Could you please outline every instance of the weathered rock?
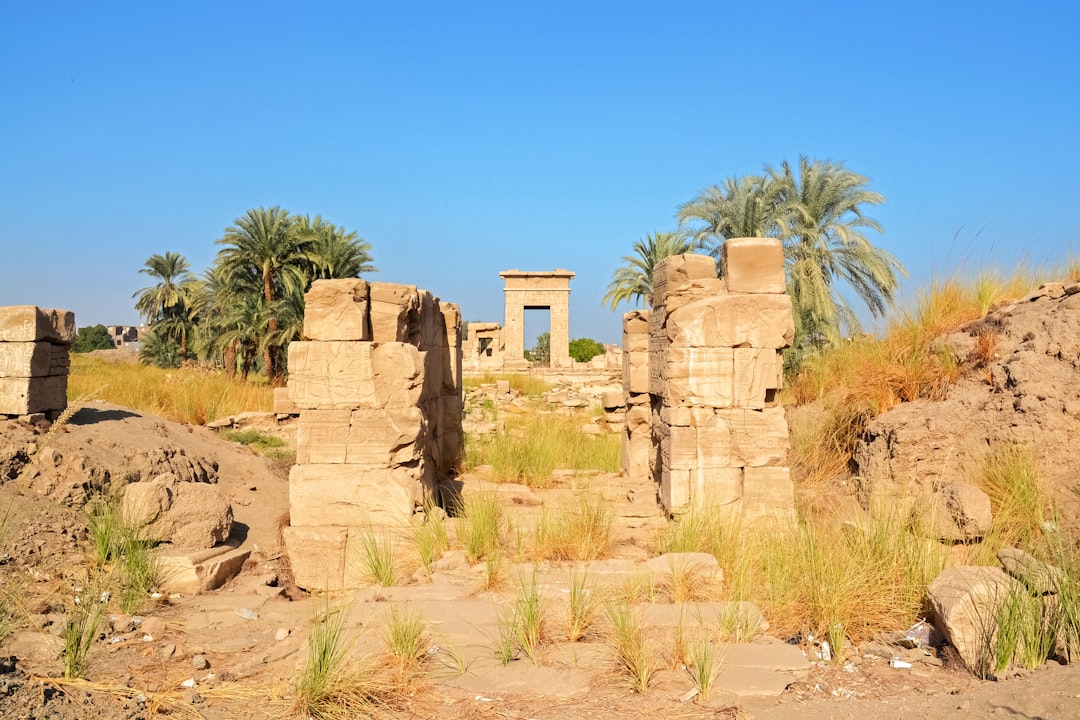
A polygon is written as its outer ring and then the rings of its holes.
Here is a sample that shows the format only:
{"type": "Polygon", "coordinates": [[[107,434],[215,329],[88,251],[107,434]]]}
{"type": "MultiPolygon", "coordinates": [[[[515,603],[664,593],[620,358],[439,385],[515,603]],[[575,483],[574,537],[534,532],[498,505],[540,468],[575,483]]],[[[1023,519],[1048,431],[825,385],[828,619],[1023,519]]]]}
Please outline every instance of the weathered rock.
{"type": "Polygon", "coordinates": [[[64,310],[41,308],[30,305],[0,307],[0,342],[37,342],[42,341],[59,344],[70,345],[75,341],[76,331],[74,313],[64,310]]]}
{"type": "Polygon", "coordinates": [[[62,410],[66,407],[67,374],[54,376],[40,377],[0,377],[0,414],[19,415],[62,410]]]}
{"type": "Polygon", "coordinates": [[[233,542],[217,545],[209,549],[186,552],[172,549],[164,549],[156,555],[162,576],[161,590],[168,593],[198,594],[216,589],[238,574],[251,553],[251,549],[242,549],[233,542]]]}
{"type": "Polygon", "coordinates": [[[927,590],[927,598],[936,619],[935,624],[945,635],[949,642],[958,652],[969,669],[980,677],[994,669],[996,661],[994,640],[997,634],[996,613],[1012,592],[1027,592],[1018,582],[996,567],[976,566],[954,566],[947,569],[931,582],[927,590]]]}
{"type": "Polygon", "coordinates": [[[949,542],[969,542],[983,537],[990,531],[992,523],[992,511],[990,497],[976,486],[963,482],[952,482],[947,484],[933,496],[932,513],[929,519],[937,537],[949,542]]]}
{"type": "Polygon", "coordinates": [[[1060,568],[1041,561],[1021,549],[1015,548],[1002,548],[997,555],[999,561],[1007,574],[1023,583],[1033,593],[1039,595],[1049,595],[1059,593],[1063,585],[1067,581],[1060,568]]]}
{"type": "Polygon", "coordinates": [[[219,488],[211,484],[180,482],[173,474],[162,474],[150,481],[132,483],[125,488],[122,504],[122,511],[126,521],[142,527],[143,536],[147,539],[169,543],[178,548],[202,549],[209,548],[227,539],[232,525],[232,510],[219,488]]]}

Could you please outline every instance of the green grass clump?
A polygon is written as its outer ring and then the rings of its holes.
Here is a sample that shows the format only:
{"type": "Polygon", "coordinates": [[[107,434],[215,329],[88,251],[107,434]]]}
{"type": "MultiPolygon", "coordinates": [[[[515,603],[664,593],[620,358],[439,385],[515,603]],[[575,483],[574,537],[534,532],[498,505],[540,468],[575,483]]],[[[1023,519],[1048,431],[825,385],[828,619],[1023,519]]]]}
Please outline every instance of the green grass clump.
{"type": "Polygon", "coordinates": [[[422,565],[429,577],[431,576],[433,563],[449,548],[449,541],[444,511],[430,504],[424,514],[424,521],[414,527],[413,540],[422,565]]]}
{"type": "Polygon", "coordinates": [[[369,581],[384,587],[394,586],[399,581],[399,571],[396,548],[393,539],[386,537],[379,537],[373,530],[369,529],[361,539],[359,561],[363,576],[369,581]]]}
{"type": "Polygon", "coordinates": [[[1020,444],[999,444],[990,448],[975,474],[975,483],[983,488],[990,498],[993,512],[993,523],[987,548],[992,554],[1002,547],[1012,546],[1032,548],[1042,539],[1047,518],[1052,517],[1049,499],[1044,491],[1036,458],[1028,447],[1020,444]]]}
{"type": "Polygon", "coordinates": [[[426,625],[419,613],[407,610],[399,610],[397,606],[393,607],[385,629],[384,639],[388,652],[401,670],[416,668],[426,656],[428,645],[428,634],[426,625]]]}
{"type": "Polygon", "coordinates": [[[120,611],[126,613],[136,612],[145,604],[151,591],[160,584],[162,570],[153,553],[155,543],[143,537],[141,528],[125,520],[121,511],[119,497],[113,496],[96,495],[87,503],[89,536],[92,556],[92,570],[105,578],[99,581],[109,588],[118,590],[120,611]]]}
{"type": "Polygon", "coordinates": [[[576,642],[590,635],[594,629],[596,618],[600,605],[599,597],[595,590],[589,586],[587,569],[576,567],[572,570],[568,598],[567,615],[565,625],[565,631],[568,641],[576,642]]]}
{"type": "Polygon", "coordinates": [[[326,600],[316,607],[308,640],[308,653],[298,677],[293,711],[297,716],[319,720],[344,720],[355,717],[367,717],[377,706],[378,689],[375,683],[372,669],[362,664],[350,664],[347,658],[352,645],[346,637],[347,609],[341,606],[332,606],[326,600]]]}
{"type": "Polygon", "coordinates": [[[78,678],[84,676],[90,665],[92,647],[97,638],[104,616],[104,612],[97,590],[92,590],[77,600],[68,611],[66,623],[61,634],[63,642],[62,656],[63,664],[63,676],[67,678],[78,678]]]}
{"type": "Polygon", "coordinates": [[[517,642],[519,648],[534,662],[539,662],[539,649],[545,638],[547,622],[546,617],[546,604],[540,592],[537,576],[537,569],[535,565],[528,576],[524,573],[520,576],[516,595],[514,612],[516,620],[517,642]]]}
{"type": "Polygon", "coordinates": [[[621,461],[621,440],[619,434],[585,435],[580,431],[582,420],[555,415],[531,415],[508,418],[503,429],[492,436],[468,437],[466,444],[466,467],[470,470],[482,465],[491,466],[493,477],[497,482],[517,482],[536,488],[549,487],[553,470],[562,468],[585,471],[618,472],[621,461]]]}
{"type": "Polygon", "coordinates": [[[162,416],[175,422],[199,424],[247,411],[271,411],[273,407],[273,390],[263,378],[254,378],[246,382],[239,379],[228,379],[223,372],[184,368],[166,369],[129,363],[113,362],[76,353],[72,356],[68,387],[68,398],[75,398],[98,391],[100,400],[129,408],[162,416]]]}
{"type": "Polygon", "coordinates": [[[586,492],[579,496],[576,507],[550,512],[545,509],[534,528],[533,550],[537,560],[584,561],[605,558],[611,553],[611,530],[614,518],[614,505],[598,493],[586,492]]]}
{"type": "Polygon", "coordinates": [[[607,604],[607,616],[611,625],[609,640],[615,655],[617,669],[627,680],[631,688],[639,694],[646,694],[650,684],[659,667],[646,629],[640,616],[629,603],[624,601],[607,604]]]}
{"type": "Polygon", "coordinates": [[[491,556],[501,556],[502,542],[508,528],[507,521],[497,495],[493,493],[480,493],[467,496],[462,506],[463,515],[458,520],[456,528],[458,539],[462,544],[470,563],[491,556]]]}
{"type": "Polygon", "coordinates": [[[269,458],[277,460],[292,460],[295,454],[287,449],[288,443],[280,438],[268,434],[255,429],[250,428],[243,430],[225,430],[220,434],[227,440],[254,448],[263,455],[269,458]]]}

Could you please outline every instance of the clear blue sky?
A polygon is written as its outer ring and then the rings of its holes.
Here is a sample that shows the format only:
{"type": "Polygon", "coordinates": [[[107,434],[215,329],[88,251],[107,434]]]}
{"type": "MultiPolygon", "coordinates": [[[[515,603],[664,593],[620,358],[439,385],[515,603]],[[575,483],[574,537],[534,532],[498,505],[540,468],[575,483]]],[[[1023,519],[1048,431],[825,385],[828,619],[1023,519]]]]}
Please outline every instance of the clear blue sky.
{"type": "Polygon", "coordinates": [[[354,229],[372,243],[378,280],[416,284],[461,305],[465,319],[502,321],[502,270],[569,268],[578,274],[571,284],[571,335],[618,341],[620,317],[600,304],[620,257],[648,232],[674,229],[674,209],[707,185],[803,154],[838,161],[865,175],[889,202],[872,213],[886,228],[878,240],[910,268],[910,288],[960,268],[1052,263],[1080,250],[1080,213],[1076,212],[1080,161],[1080,5],[1072,2],[856,2],[466,2],[214,3],[16,2],[0,2],[0,304],[34,304],[75,310],[78,325],[136,323],[131,294],[150,282],[137,272],[153,253],[180,252],[199,273],[212,263],[222,231],[249,208],[276,204],[354,229]]]}

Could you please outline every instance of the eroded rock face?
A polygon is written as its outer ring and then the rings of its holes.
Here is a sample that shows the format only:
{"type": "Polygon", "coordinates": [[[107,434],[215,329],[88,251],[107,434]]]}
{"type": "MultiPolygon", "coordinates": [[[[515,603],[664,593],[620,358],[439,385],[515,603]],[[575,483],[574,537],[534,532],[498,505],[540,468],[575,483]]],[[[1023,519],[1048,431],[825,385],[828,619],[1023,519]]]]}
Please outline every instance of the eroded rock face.
{"type": "Polygon", "coordinates": [[[124,491],[122,510],[125,521],[142,526],[145,539],[170,543],[178,548],[206,549],[224,541],[228,537],[232,524],[232,510],[218,487],[203,483],[183,482],[171,473],[164,473],[149,481],[129,484],[124,491]]]}
{"type": "Polygon", "coordinates": [[[964,366],[965,374],[942,401],[919,400],[898,406],[871,421],[854,457],[860,479],[860,500],[868,506],[876,496],[886,499],[911,496],[932,490],[956,478],[966,478],[993,446],[1005,443],[1020,443],[1032,448],[1042,461],[1040,470],[1049,484],[1066,485],[1080,467],[1080,458],[1072,448],[1080,432],[1080,286],[1074,284],[1057,290],[1049,286],[1024,301],[1010,304],[942,340],[964,366]]]}
{"type": "Polygon", "coordinates": [[[927,588],[927,598],[936,619],[935,626],[941,629],[950,643],[958,652],[969,669],[981,677],[995,668],[996,613],[1011,593],[1026,592],[1018,582],[999,568],[983,566],[955,566],[945,569],[927,588]]]}

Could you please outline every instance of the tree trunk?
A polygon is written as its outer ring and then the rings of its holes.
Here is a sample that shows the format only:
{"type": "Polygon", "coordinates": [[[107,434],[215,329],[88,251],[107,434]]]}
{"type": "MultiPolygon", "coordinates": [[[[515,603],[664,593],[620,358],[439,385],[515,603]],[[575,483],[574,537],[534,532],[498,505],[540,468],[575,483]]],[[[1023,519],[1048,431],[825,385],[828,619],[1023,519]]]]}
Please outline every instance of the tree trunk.
{"type": "Polygon", "coordinates": [[[236,372],[236,366],[237,348],[235,343],[230,343],[223,349],[223,361],[226,377],[230,380],[234,379],[236,372]]]}
{"type": "MultiPolygon", "coordinates": [[[[264,352],[264,358],[268,381],[272,388],[282,386],[279,376],[276,349],[273,345],[268,344],[264,352]]],[[[267,309],[271,311],[274,298],[272,276],[272,272],[264,272],[264,295],[267,305],[267,309]]],[[[279,327],[277,318],[271,315],[268,321],[268,333],[271,337],[277,334],[279,327]]]]}

